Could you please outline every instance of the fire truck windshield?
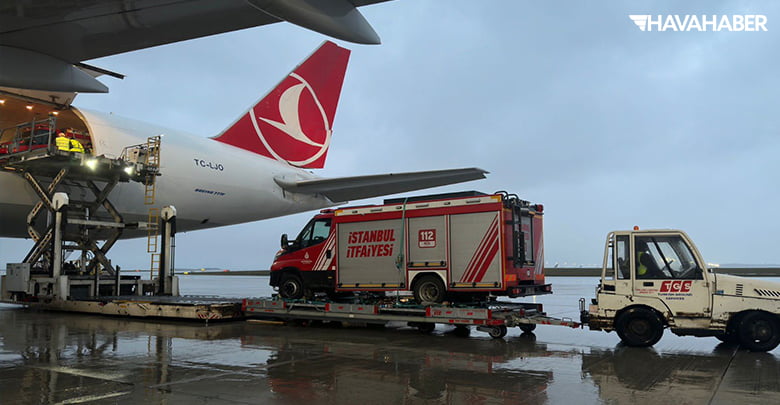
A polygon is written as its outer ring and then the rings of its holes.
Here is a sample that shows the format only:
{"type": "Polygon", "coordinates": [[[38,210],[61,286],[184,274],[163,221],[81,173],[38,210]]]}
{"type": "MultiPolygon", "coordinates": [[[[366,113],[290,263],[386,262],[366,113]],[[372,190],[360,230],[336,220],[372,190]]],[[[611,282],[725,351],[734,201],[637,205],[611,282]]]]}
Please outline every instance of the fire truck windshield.
{"type": "Polygon", "coordinates": [[[303,248],[315,245],[327,239],[330,232],[331,221],[330,217],[325,219],[316,219],[311,221],[301,232],[297,239],[299,247],[303,248]]]}

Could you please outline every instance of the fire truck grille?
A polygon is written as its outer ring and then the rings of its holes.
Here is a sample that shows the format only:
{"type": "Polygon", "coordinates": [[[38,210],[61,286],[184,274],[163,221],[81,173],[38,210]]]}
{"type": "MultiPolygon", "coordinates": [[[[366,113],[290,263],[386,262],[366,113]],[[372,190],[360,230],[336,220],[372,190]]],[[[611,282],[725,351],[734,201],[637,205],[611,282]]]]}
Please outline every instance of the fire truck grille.
{"type": "Polygon", "coordinates": [[[780,297],[780,292],[778,291],[763,289],[755,289],[755,291],[758,295],[762,296],[773,297],[780,297]]]}

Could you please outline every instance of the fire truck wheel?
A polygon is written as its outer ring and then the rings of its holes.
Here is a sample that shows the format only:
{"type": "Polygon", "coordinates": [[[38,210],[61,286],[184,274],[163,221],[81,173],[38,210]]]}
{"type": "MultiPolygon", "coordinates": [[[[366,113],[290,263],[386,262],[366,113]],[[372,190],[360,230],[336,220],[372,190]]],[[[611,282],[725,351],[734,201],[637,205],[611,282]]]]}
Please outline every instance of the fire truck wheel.
{"type": "Polygon", "coordinates": [[[780,342],[780,327],[776,318],[772,315],[768,313],[757,311],[746,313],[741,321],[738,330],[739,341],[741,345],[751,351],[770,351],[777,347],[780,342]]]}
{"type": "Polygon", "coordinates": [[[536,329],[536,324],[522,324],[518,327],[525,333],[530,333],[536,329]]]}
{"type": "Polygon", "coordinates": [[[620,338],[627,346],[636,347],[648,347],[653,345],[659,341],[663,334],[663,323],[656,313],[649,309],[645,308],[631,308],[619,316],[615,323],[615,328],[620,338]]]}
{"type": "Polygon", "coordinates": [[[488,332],[491,337],[495,339],[499,339],[505,337],[507,333],[507,329],[506,325],[498,325],[491,328],[490,328],[489,332],[488,332]]]}
{"type": "Polygon", "coordinates": [[[446,292],[445,286],[439,277],[434,275],[425,275],[415,282],[413,289],[414,297],[418,304],[429,303],[440,303],[444,300],[446,292]]]}
{"type": "Polygon", "coordinates": [[[280,295],[284,298],[291,299],[299,299],[303,297],[304,293],[304,287],[301,278],[296,275],[287,273],[282,276],[281,281],[279,285],[279,291],[280,295]]]}

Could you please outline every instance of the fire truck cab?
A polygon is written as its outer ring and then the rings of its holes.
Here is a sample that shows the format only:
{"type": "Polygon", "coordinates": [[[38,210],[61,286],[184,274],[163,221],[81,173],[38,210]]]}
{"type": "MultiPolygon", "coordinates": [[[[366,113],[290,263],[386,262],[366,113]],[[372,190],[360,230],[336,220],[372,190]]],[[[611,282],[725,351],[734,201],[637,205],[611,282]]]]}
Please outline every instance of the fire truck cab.
{"type": "Polygon", "coordinates": [[[714,336],[723,341],[737,343],[753,351],[770,351],[780,343],[780,284],[715,273],[707,267],[699,251],[685,232],[678,230],[635,230],[611,232],[607,236],[601,280],[587,312],[584,307],[584,299],[581,300],[582,323],[587,323],[591,330],[616,331],[625,345],[642,347],[651,346],[659,341],[666,327],[677,335],[714,336]]]}
{"type": "Polygon", "coordinates": [[[284,298],[300,298],[320,291],[330,294],[364,291],[383,293],[389,291],[411,291],[419,303],[484,298],[490,294],[514,297],[550,293],[550,284],[544,284],[542,222],[542,207],[506,193],[489,194],[467,192],[451,194],[388,200],[382,205],[362,206],[323,210],[313,217],[293,241],[283,234],[280,248],[271,267],[271,283],[284,298]]]}

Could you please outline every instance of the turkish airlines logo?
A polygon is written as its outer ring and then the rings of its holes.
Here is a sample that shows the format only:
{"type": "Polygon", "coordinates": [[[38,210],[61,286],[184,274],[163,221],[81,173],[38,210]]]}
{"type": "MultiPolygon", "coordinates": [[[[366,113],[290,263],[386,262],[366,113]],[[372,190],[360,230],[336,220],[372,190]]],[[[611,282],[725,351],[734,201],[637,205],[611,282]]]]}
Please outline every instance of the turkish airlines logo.
{"type": "Polygon", "coordinates": [[[260,104],[251,110],[249,115],[257,135],[260,140],[271,155],[278,160],[287,162],[292,165],[302,167],[318,160],[326,153],[330,143],[332,131],[331,126],[321,102],[311,85],[301,76],[293,72],[285,79],[291,83],[278,98],[278,111],[267,111],[274,106],[260,104]],[[278,113],[280,119],[270,118],[278,113]]]}

